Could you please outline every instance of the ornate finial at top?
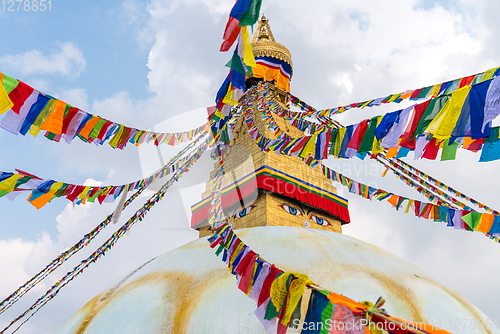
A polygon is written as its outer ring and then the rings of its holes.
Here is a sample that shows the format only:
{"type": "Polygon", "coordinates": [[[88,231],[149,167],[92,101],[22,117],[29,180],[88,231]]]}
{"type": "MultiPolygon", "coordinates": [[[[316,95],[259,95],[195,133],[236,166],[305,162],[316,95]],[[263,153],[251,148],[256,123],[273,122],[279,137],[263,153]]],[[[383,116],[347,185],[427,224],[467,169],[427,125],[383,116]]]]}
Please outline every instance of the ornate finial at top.
{"type": "Polygon", "coordinates": [[[269,20],[264,16],[266,15],[262,15],[261,19],[258,21],[259,25],[253,38],[252,43],[258,42],[259,41],[263,39],[269,41],[276,42],[272,33],[269,24],[269,20]]]}
{"type": "Polygon", "coordinates": [[[269,20],[263,14],[261,18],[258,22],[259,24],[254,35],[252,42],[252,46],[253,52],[255,57],[263,56],[272,57],[282,60],[286,62],[291,66],[293,71],[292,59],[290,51],[286,47],[281,44],[276,42],[269,25],[269,20]]]}

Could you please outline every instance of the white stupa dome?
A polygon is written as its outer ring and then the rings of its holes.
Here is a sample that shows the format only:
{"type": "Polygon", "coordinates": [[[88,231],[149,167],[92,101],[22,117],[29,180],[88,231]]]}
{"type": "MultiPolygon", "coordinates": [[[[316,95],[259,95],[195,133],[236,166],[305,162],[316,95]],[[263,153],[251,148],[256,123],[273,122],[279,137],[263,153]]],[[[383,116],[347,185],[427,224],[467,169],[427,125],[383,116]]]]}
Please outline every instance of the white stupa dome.
{"type": "MultiPolygon", "coordinates": [[[[207,242],[205,237],[155,258],[118,280],[91,300],[60,329],[59,334],[74,333],[118,333],[122,334],[157,333],[219,334],[224,333],[265,333],[264,328],[253,313],[256,307],[255,302],[238,290],[235,278],[207,242]]],[[[420,268],[382,249],[342,234],[314,229],[277,226],[235,230],[236,234],[257,253],[282,270],[305,273],[315,282],[323,287],[357,301],[376,301],[380,295],[386,299],[384,307],[388,314],[410,321],[419,321],[437,325],[455,333],[500,333],[499,329],[494,327],[489,330],[464,328],[453,329],[455,319],[467,319],[476,323],[492,324],[483,313],[454,290],[448,288],[420,268]]]]}

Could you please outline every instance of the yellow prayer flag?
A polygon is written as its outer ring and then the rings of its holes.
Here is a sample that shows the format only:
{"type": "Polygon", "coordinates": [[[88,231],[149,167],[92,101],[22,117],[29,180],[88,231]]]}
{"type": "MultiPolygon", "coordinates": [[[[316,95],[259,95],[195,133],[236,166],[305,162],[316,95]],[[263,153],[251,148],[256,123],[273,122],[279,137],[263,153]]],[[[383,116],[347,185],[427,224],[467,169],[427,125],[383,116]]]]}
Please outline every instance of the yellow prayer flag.
{"type": "Polygon", "coordinates": [[[466,98],[468,96],[471,86],[465,86],[452,93],[450,98],[445,104],[443,108],[429,125],[427,131],[433,134],[436,139],[441,140],[449,138],[457,122],[459,117],[466,98]]]}
{"type": "Polygon", "coordinates": [[[309,140],[308,140],[299,154],[299,156],[305,159],[310,155],[314,157],[315,153],[316,143],[317,139],[317,135],[312,135],[309,140]]]}
{"type": "Polygon", "coordinates": [[[232,256],[229,262],[231,266],[231,270],[234,262],[234,261],[241,250],[243,248],[244,244],[243,242],[240,242],[236,247],[235,251],[234,251],[232,256]]]}
{"type": "Polygon", "coordinates": [[[436,84],[438,85],[434,85],[434,86],[428,95],[428,96],[432,96],[434,98],[438,96],[441,86],[441,84],[436,84]]]}
{"type": "Polygon", "coordinates": [[[367,105],[373,101],[374,100],[368,100],[370,101],[366,101],[361,107],[361,109],[362,109],[367,106],[367,105]]]}
{"type": "Polygon", "coordinates": [[[12,192],[15,188],[15,187],[17,180],[22,176],[19,174],[13,174],[13,175],[6,179],[1,182],[0,183],[0,191],[12,192]]]}
{"type": "Polygon", "coordinates": [[[4,74],[0,73],[0,115],[6,112],[14,106],[13,102],[10,99],[3,85],[3,75],[4,74]]]}
{"type": "Polygon", "coordinates": [[[408,213],[411,207],[414,202],[415,201],[410,199],[404,212],[404,213],[408,213]]]}
{"type": "Polygon", "coordinates": [[[345,128],[340,128],[337,133],[337,138],[335,143],[334,154],[335,157],[338,157],[341,149],[341,145],[344,137],[345,136],[346,128],[344,127],[345,128]]]}
{"type": "Polygon", "coordinates": [[[223,100],[223,103],[226,104],[232,105],[236,105],[238,101],[237,100],[233,100],[233,94],[234,90],[231,88],[234,87],[230,84],[228,88],[227,92],[223,100]]]}
{"type": "MultiPolygon", "coordinates": [[[[255,282],[255,280],[250,280],[250,283],[246,292],[245,292],[247,296],[249,295],[253,287],[253,285],[255,282]]],[[[255,277],[256,271],[259,266],[258,262],[256,261],[255,260],[254,267],[252,273],[250,277],[255,277]]]]}
{"type": "Polygon", "coordinates": [[[78,197],[78,199],[81,199],[82,200],[86,198],[88,194],[91,187],[89,186],[85,186],[84,190],[82,191],[78,197]]]}
{"type": "Polygon", "coordinates": [[[54,195],[63,185],[63,182],[54,182],[56,183],[52,184],[48,192],[49,193],[54,195]]]}
{"type": "Polygon", "coordinates": [[[45,121],[55,107],[55,101],[54,99],[50,99],[44,108],[40,113],[34,122],[31,126],[28,132],[34,136],[35,137],[37,136],[40,131],[41,126],[45,121]]]}
{"type": "MultiPolygon", "coordinates": [[[[381,146],[381,141],[384,139],[377,140],[377,137],[374,137],[372,151],[373,154],[377,154],[382,152],[383,150],[383,148],[381,146]]],[[[381,122],[383,118],[383,116],[379,116],[377,119],[377,127],[381,122]]]]}
{"type": "Polygon", "coordinates": [[[243,42],[243,59],[245,64],[252,67],[256,67],[257,66],[252,50],[249,34],[247,30],[247,26],[242,26],[241,29],[242,36],[243,42]]]}
{"type": "Polygon", "coordinates": [[[111,146],[114,148],[116,148],[118,144],[119,140],[121,137],[123,133],[125,128],[124,126],[120,124],[120,128],[110,141],[109,144],[111,146]]]}
{"type": "Polygon", "coordinates": [[[497,68],[490,69],[484,72],[482,79],[481,77],[481,82],[491,79],[492,79],[494,74],[499,67],[495,67],[497,68]]]}
{"type": "MultiPolygon", "coordinates": [[[[305,286],[308,284],[315,284],[309,278],[306,274],[301,274],[293,272],[287,272],[282,275],[275,280],[271,286],[271,290],[273,290],[273,285],[275,288],[274,292],[278,291],[278,302],[275,304],[274,298],[272,298],[273,302],[277,309],[281,308],[286,299],[285,312],[281,321],[281,324],[286,326],[291,321],[291,317],[301,298],[304,292],[305,286]],[[287,289],[286,283],[290,274],[294,276],[287,289]],[[289,295],[288,298],[282,299],[283,291],[283,286],[285,289],[285,296],[289,295]],[[280,306],[276,306],[277,303],[280,306]]],[[[276,296],[276,293],[272,295],[276,296]]]]}
{"type": "Polygon", "coordinates": [[[387,102],[392,102],[399,98],[402,94],[403,93],[398,93],[400,94],[396,94],[391,97],[387,102]]]}

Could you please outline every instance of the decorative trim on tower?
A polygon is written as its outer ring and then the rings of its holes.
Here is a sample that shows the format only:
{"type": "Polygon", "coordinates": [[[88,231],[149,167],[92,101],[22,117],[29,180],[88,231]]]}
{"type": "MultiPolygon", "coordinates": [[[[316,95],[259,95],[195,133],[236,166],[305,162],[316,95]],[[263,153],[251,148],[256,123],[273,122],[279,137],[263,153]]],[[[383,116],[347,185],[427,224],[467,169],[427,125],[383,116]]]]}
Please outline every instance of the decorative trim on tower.
{"type": "MultiPolygon", "coordinates": [[[[348,209],[348,201],[342,197],[273,168],[264,165],[253,172],[243,177],[222,189],[221,194],[222,208],[226,208],[238,202],[242,202],[248,196],[255,193],[259,189],[279,194],[299,201],[311,207],[319,209],[328,212],[331,216],[339,219],[344,224],[349,223],[350,219],[348,209]]],[[[206,221],[211,205],[210,206],[211,197],[207,197],[199,202],[192,206],[191,228],[198,229],[206,225],[206,221]]]]}
{"type": "Polygon", "coordinates": [[[290,65],[292,71],[291,75],[293,75],[293,70],[292,57],[290,52],[285,46],[281,44],[276,42],[275,40],[268,22],[270,21],[263,15],[259,21],[259,25],[253,38],[252,43],[252,50],[255,57],[272,57],[284,61],[290,65]]]}

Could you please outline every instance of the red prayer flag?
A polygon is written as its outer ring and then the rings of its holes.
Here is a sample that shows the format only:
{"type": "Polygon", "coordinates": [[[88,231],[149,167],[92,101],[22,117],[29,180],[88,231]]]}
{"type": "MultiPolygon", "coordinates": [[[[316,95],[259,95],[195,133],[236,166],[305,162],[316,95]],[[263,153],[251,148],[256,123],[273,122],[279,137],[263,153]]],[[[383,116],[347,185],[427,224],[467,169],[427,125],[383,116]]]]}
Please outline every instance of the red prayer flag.
{"type": "Polygon", "coordinates": [[[368,125],[369,119],[364,119],[366,120],[361,121],[356,129],[349,142],[347,146],[347,148],[352,148],[356,150],[358,150],[364,135],[368,127],[368,125]]]}
{"type": "Polygon", "coordinates": [[[400,146],[414,150],[415,148],[415,138],[412,140],[410,140],[415,132],[418,125],[421,119],[431,100],[426,101],[426,102],[418,104],[414,107],[414,111],[408,124],[401,138],[400,146]]]}
{"type": "Polygon", "coordinates": [[[462,87],[470,85],[476,76],[477,75],[473,75],[466,77],[462,78],[459,84],[459,87],[457,88],[462,88],[462,87]]]}
{"type": "Polygon", "coordinates": [[[221,52],[225,52],[229,50],[237,38],[239,34],[241,29],[239,26],[239,20],[233,17],[229,17],[229,19],[226,25],[225,31],[223,37],[223,42],[220,49],[221,52]]]}
{"type": "Polygon", "coordinates": [[[10,98],[14,105],[11,109],[17,114],[19,114],[20,109],[24,104],[25,100],[31,95],[34,90],[33,88],[24,83],[20,81],[19,82],[19,83],[15,89],[9,94],[9,98],[10,98]]]}
{"type": "Polygon", "coordinates": [[[417,99],[420,93],[422,92],[423,88],[421,88],[416,90],[415,90],[410,97],[410,100],[415,99],[417,99]]]}
{"type": "Polygon", "coordinates": [[[442,140],[438,142],[436,138],[432,138],[432,139],[426,146],[423,153],[422,158],[425,158],[431,160],[435,160],[437,157],[439,150],[440,144],[442,140]]]}

